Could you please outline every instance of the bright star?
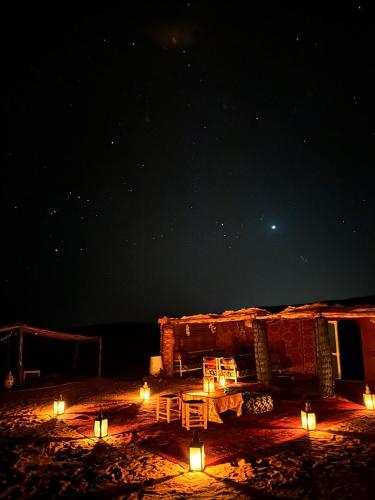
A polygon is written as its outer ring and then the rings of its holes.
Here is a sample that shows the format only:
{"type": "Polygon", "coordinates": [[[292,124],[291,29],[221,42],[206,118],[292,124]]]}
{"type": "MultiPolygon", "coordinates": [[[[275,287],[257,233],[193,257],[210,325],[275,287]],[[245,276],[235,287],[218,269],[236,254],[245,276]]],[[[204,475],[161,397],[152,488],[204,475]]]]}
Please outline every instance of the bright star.
{"type": "Polygon", "coordinates": [[[273,230],[274,230],[278,227],[276,225],[272,225],[271,228],[273,230]]]}

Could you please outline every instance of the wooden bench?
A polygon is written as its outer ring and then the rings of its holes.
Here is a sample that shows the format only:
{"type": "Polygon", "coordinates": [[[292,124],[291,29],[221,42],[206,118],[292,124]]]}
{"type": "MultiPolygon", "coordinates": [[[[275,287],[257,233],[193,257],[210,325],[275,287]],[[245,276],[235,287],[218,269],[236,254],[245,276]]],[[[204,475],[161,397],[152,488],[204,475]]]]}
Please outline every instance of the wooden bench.
{"type": "Polygon", "coordinates": [[[254,355],[251,352],[247,353],[237,354],[230,357],[224,357],[216,358],[216,376],[213,372],[215,371],[212,366],[209,374],[218,378],[221,376],[227,379],[233,379],[236,383],[238,379],[252,376],[256,374],[255,366],[255,362],[254,355]]]}
{"type": "Polygon", "coordinates": [[[202,370],[202,360],[204,356],[214,355],[214,350],[194,350],[196,351],[178,352],[175,353],[174,362],[174,373],[179,373],[181,378],[183,373],[202,370]]]}
{"type": "Polygon", "coordinates": [[[24,370],[23,373],[23,382],[25,382],[26,376],[27,375],[37,375],[38,378],[40,378],[40,370],[24,370]]]}

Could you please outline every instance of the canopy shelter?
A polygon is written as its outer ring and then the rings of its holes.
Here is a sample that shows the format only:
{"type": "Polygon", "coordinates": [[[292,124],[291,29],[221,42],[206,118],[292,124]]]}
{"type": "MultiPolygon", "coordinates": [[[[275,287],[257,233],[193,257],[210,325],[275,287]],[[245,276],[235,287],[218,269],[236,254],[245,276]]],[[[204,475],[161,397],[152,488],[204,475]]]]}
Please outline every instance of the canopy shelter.
{"type": "Polygon", "coordinates": [[[322,396],[331,396],[337,380],[345,382],[375,383],[375,296],[361,299],[348,299],[338,303],[331,301],[295,306],[267,309],[253,308],[241,309],[237,311],[226,311],[221,314],[200,314],[175,318],[166,316],[159,319],[160,331],[160,346],[164,369],[169,376],[176,373],[177,361],[184,362],[188,369],[193,355],[199,355],[201,365],[203,357],[231,357],[244,354],[248,351],[251,355],[248,359],[255,366],[257,381],[264,384],[271,384],[273,373],[301,374],[318,377],[322,396]]]}
{"type": "Polygon", "coordinates": [[[17,323],[0,327],[0,341],[4,340],[14,335],[18,337],[18,374],[20,383],[24,383],[24,336],[29,334],[36,336],[43,337],[55,340],[71,342],[75,343],[74,364],[76,368],[78,358],[78,347],[80,343],[98,343],[98,349],[97,376],[101,376],[102,370],[102,336],[89,336],[77,334],[53,331],[41,328],[34,327],[24,324],[17,323]]]}

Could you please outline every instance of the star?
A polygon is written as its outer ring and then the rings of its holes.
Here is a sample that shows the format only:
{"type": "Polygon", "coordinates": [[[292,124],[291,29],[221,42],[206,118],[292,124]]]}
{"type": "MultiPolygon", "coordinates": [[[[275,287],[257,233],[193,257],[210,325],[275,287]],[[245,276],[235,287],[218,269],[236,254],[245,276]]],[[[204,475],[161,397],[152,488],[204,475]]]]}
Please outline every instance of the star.
{"type": "Polygon", "coordinates": [[[274,230],[278,229],[277,228],[277,226],[275,225],[271,225],[271,229],[274,230]]]}

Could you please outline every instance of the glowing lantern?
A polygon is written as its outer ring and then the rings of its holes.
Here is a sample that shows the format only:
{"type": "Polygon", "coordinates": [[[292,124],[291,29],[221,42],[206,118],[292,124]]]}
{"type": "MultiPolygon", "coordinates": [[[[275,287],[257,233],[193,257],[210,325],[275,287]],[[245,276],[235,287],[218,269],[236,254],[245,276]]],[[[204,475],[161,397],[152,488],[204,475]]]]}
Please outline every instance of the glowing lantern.
{"type": "Polygon", "coordinates": [[[215,384],[214,377],[206,376],[204,377],[203,378],[203,391],[207,393],[215,392],[215,384]]]}
{"type": "Polygon", "coordinates": [[[315,413],[311,411],[311,407],[310,403],[306,400],[305,406],[305,410],[301,412],[301,416],[302,428],[306,430],[315,430],[316,428],[316,415],[315,413]]]}
{"type": "Polygon", "coordinates": [[[94,423],[94,436],[98,438],[106,437],[108,434],[108,419],[104,418],[102,409],[101,409],[97,418],[94,423]]]}
{"type": "Polygon", "coordinates": [[[148,382],[144,382],[143,386],[140,389],[140,398],[145,401],[150,399],[150,388],[147,383],[148,382]]]}
{"type": "Polygon", "coordinates": [[[54,404],[54,413],[55,415],[59,415],[64,414],[65,410],[65,402],[63,399],[61,393],[59,399],[55,399],[54,404]]]}
{"type": "Polygon", "coordinates": [[[11,389],[14,384],[14,377],[11,372],[10,370],[9,372],[5,378],[3,384],[4,388],[7,389],[11,389]]]}
{"type": "Polygon", "coordinates": [[[199,437],[198,430],[194,431],[192,440],[189,449],[189,461],[190,471],[203,471],[205,467],[205,461],[204,446],[202,442],[200,442],[199,437]]]}
{"type": "Polygon", "coordinates": [[[371,392],[368,384],[366,384],[365,388],[365,392],[363,395],[364,404],[366,408],[367,409],[371,410],[375,410],[375,394],[372,394],[371,392]]]}
{"type": "Polygon", "coordinates": [[[219,385],[224,388],[226,385],[226,379],[224,375],[220,375],[218,379],[219,385]]]}

